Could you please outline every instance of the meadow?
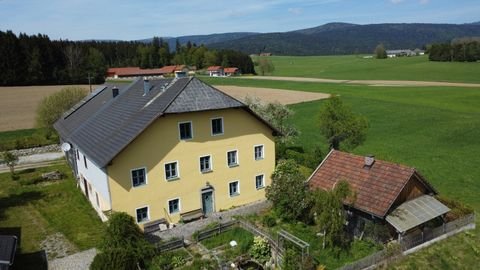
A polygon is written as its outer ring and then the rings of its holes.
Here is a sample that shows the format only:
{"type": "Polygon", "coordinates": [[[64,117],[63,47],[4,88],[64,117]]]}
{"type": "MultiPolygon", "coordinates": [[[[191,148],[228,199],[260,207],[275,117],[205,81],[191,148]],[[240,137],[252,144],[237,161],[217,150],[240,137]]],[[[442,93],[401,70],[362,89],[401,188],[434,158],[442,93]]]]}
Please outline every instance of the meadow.
{"type": "MultiPolygon", "coordinates": [[[[417,168],[437,189],[442,194],[461,201],[473,207],[476,211],[480,211],[480,166],[480,109],[480,88],[414,87],[385,87],[358,85],[309,83],[251,80],[208,79],[215,84],[234,84],[244,86],[266,87],[327,93],[340,95],[343,101],[357,113],[365,116],[370,121],[366,142],[352,151],[361,155],[374,154],[376,158],[404,164],[417,168]]],[[[458,235],[424,250],[399,263],[399,269],[435,267],[445,269],[467,269],[480,260],[480,228],[471,232],[458,235]],[[435,256],[443,256],[442,260],[431,260],[435,256]]],[[[324,101],[312,101],[289,106],[295,113],[292,120],[302,133],[295,143],[307,149],[312,149],[317,144],[327,153],[328,147],[325,139],[319,134],[317,121],[319,109],[324,101]]]]}
{"type": "MultiPolygon", "coordinates": [[[[442,62],[434,62],[428,60],[428,56],[406,57],[383,59],[365,58],[361,55],[349,55],[345,56],[307,56],[303,57],[293,56],[274,56],[270,57],[276,70],[270,75],[276,76],[303,77],[350,80],[402,80],[425,81],[452,82],[480,83],[480,63],[442,62]]],[[[257,66],[257,73],[259,74],[257,66]]]]}

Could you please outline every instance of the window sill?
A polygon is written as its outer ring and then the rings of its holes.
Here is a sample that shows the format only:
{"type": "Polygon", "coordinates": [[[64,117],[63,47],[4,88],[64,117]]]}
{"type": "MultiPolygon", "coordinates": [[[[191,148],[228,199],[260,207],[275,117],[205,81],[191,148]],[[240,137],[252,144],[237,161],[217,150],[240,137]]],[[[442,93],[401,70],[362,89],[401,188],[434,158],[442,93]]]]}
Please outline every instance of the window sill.
{"type": "Polygon", "coordinates": [[[147,185],[147,183],[143,183],[145,184],[136,185],[132,185],[133,188],[140,188],[147,185]]]}
{"type": "Polygon", "coordinates": [[[260,190],[265,188],[265,186],[260,186],[262,187],[256,187],[256,190],[260,190]]]}
{"type": "Polygon", "coordinates": [[[262,158],[255,158],[256,161],[259,161],[264,159],[264,157],[260,157],[262,158]]]}
{"type": "Polygon", "coordinates": [[[173,177],[171,178],[166,178],[166,181],[169,182],[175,181],[181,179],[178,177],[173,177]]]}
{"type": "Polygon", "coordinates": [[[146,219],[148,220],[137,221],[137,224],[144,224],[150,221],[150,219],[146,219]]]}
{"type": "Polygon", "coordinates": [[[224,135],[224,133],[212,133],[212,136],[219,136],[224,135]]]}
{"type": "Polygon", "coordinates": [[[202,170],[201,173],[204,174],[210,173],[214,171],[211,169],[207,169],[209,170],[202,170]]]}
{"type": "Polygon", "coordinates": [[[238,164],[229,164],[228,167],[231,168],[237,167],[240,165],[238,164]]]}
{"type": "Polygon", "coordinates": [[[240,193],[236,193],[234,194],[230,194],[231,199],[232,197],[236,197],[240,195],[240,193]]]}

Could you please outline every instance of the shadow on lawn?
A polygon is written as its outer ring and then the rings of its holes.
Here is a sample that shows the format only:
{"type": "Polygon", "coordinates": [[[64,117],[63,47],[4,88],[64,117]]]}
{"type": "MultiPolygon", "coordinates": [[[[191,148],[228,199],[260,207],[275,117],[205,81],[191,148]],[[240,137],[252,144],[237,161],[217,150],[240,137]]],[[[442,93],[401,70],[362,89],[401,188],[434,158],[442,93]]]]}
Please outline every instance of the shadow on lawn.
{"type": "Polygon", "coordinates": [[[27,270],[48,270],[48,265],[46,252],[43,250],[31,253],[22,253],[21,242],[21,227],[4,227],[0,229],[0,235],[13,235],[17,236],[17,248],[15,257],[13,265],[11,269],[16,270],[24,269],[27,270]]]}
{"type": "Polygon", "coordinates": [[[10,194],[9,196],[0,198],[0,218],[4,218],[5,210],[6,210],[10,207],[13,207],[25,205],[33,201],[39,200],[40,199],[44,196],[41,192],[35,191],[29,191],[27,192],[23,192],[19,194],[10,194]]]}

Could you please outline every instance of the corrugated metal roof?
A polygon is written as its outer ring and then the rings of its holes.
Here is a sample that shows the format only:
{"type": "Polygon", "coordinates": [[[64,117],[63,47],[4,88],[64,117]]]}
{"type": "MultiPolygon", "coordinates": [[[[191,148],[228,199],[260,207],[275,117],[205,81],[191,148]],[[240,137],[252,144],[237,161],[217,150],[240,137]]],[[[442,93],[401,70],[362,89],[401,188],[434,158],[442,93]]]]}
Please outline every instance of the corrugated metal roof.
{"type": "Polygon", "coordinates": [[[72,143],[81,149],[83,153],[99,167],[104,167],[121,151],[156,119],[163,114],[222,109],[247,106],[239,101],[210,86],[195,78],[178,78],[174,79],[164,79],[150,80],[151,89],[148,94],[144,96],[144,85],[143,80],[138,80],[127,87],[115,98],[99,106],[87,105],[88,103],[99,104],[101,99],[100,93],[91,98],[81,107],[66,118],[61,119],[54,125],[64,140],[72,143]]]}
{"type": "Polygon", "coordinates": [[[405,202],[399,206],[391,213],[386,217],[386,221],[392,225],[397,231],[402,233],[407,231],[417,226],[435,218],[444,214],[450,211],[448,207],[444,205],[433,197],[429,195],[424,195],[415,199],[405,202]]]}

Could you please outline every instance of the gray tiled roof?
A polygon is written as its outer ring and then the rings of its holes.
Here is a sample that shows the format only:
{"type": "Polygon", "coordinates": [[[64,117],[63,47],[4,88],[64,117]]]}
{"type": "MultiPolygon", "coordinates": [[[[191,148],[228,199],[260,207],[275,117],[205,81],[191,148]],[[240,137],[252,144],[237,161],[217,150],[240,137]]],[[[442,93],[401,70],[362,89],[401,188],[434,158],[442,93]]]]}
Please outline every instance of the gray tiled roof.
{"type": "Polygon", "coordinates": [[[221,109],[235,107],[247,107],[244,104],[195,78],[179,78],[177,79],[159,79],[150,81],[152,88],[148,94],[144,95],[144,83],[142,79],[136,81],[121,91],[120,95],[105,102],[101,101],[103,96],[102,92],[111,94],[111,91],[102,90],[88,100],[82,106],[67,117],[62,117],[55,125],[63,140],[74,144],[99,167],[104,167],[122,150],[156,119],[163,114],[221,109]]]}

